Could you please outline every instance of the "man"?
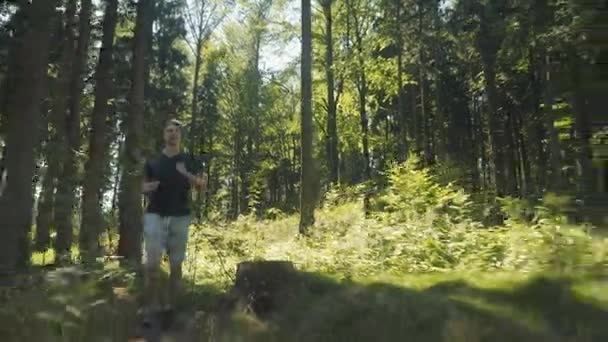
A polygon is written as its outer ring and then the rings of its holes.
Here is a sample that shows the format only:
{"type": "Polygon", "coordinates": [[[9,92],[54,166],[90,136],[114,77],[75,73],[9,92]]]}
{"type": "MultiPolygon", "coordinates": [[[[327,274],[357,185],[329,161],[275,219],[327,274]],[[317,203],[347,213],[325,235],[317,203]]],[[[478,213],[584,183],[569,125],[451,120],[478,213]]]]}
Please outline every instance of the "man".
{"type": "Polygon", "coordinates": [[[164,128],[164,138],[165,146],[160,154],[146,162],[144,179],[142,189],[147,196],[149,201],[143,218],[145,251],[146,256],[145,267],[146,288],[148,305],[150,311],[160,310],[160,266],[162,251],[166,250],[170,263],[169,294],[169,306],[174,305],[180,286],[182,275],[182,264],[184,260],[189,228],[191,222],[190,193],[192,186],[201,192],[206,186],[205,177],[197,176],[191,173],[193,166],[186,154],[181,151],[181,123],[176,120],[169,120],[164,128]]]}

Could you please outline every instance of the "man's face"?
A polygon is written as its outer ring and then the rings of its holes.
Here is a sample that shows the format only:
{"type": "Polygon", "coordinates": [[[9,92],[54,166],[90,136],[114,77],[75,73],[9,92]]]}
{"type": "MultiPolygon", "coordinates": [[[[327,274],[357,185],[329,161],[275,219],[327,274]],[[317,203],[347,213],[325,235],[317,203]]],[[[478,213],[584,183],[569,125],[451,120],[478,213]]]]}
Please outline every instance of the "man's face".
{"type": "Polygon", "coordinates": [[[181,142],[181,132],[179,127],[174,124],[170,124],[165,127],[164,132],[164,137],[165,143],[169,146],[179,146],[181,142]]]}

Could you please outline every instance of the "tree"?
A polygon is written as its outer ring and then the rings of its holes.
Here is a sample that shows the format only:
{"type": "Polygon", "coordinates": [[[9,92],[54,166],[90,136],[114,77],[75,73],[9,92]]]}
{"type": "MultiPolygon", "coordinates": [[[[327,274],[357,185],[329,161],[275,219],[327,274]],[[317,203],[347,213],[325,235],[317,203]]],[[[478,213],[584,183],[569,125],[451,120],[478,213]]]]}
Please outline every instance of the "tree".
{"type": "Polygon", "coordinates": [[[107,161],[108,147],[108,116],[112,106],[111,102],[113,87],[112,67],[113,63],[114,39],[117,22],[118,0],[106,0],[106,5],[103,23],[103,35],[95,77],[96,81],[95,92],[95,102],[91,121],[91,128],[89,136],[89,155],[85,167],[82,201],[82,217],[80,233],[80,251],[85,254],[89,253],[94,256],[99,254],[98,245],[98,239],[103,227],[102,206],[102,189],[104,182],[104,169],[107,161]]]}
{"type": "Polygon", "coordinates": [[[349,10],[353,20],[354,28],[354,36],[356,53],[355,54],[356,61],[355,63],[357,70],[355,83],[357,88],[361,130],[362,153],[364,164],[363,180],[371,179],[371,159],[369,143],[369,118],[367,101],[368,91],[368,76],[365,67],[365,55],[366,51],[365,47],[364,38],[368,31],[370,24],[366,17],[370,5],[367,1],[351,0],[349,5],[353,6],[349,10]]]}
{"type": "Polygon", "coordinates": [[[330,174],[330,182],[334,184],[338,183],[339,171],[339,156],[337,124],[337,104],[339,100],[340,92],[336,94],[334,74],[333,31],[332,6],[333,0],[321,0],[321,4],[325,20],[325,39],[326,57],[325,64],[327,88],[327,157],[330,174]]]}
{"type": "MultiPolygon", "coordinates": [[[[223,4],[210,0],[189,0],[184,8],[184,16],[191,35],[185,38],[189,46],[194,57],[194,75],[192,81],[192,87],[191,91],[192,95],[191,104],[191,132],[198,132],[201,128],[198,122],[199,116],[198,104],[199,100],[199,90],[203,52],[203,47],[208,40],[215,29],[222,21],[226,14],[226,9],[230,4],[223,4]]],[[[190,136],[190,150],[192,151],[197,140],[195,136],[190,136]]]]}
{"type": "Polygon", "coordinates": [[[312,106],[312,41],[311,18],[311,4],[310,0],[302,0],[302,46],[301,69],[301,154],[300,219],[299,230],[301,234],[306,234],[310,226],[314,224],[315,194],[315,168],[313,156],[313,129],[312,106]]]}
{"type": "Polygon", "coordinates": [[[69,256],[73,242],[73,215],[77,197],[75,192],[78,181],[78,153],[81,148],[80,130],[81,120],[81,102],[84,85],[84,76],[88,54],[91,26],[92,0],[82,0],[79,18],[79,33],[73,61],[71,65],[72,72],[69,87],[68,115],[66,121],[65,156],[61,176],[58,181],[55,203],[55,219],[57,232],[56,251],[59,256],[65,255],[69,256]]]}
{"type": "Polygon", "coordinates": [[[143,159],[141,153],[143,142],[143,117],[145,102],[144,94],[147,70],[146,56],[150,42],[153,22],[152,17],[154,5],[154,0],[140,0],[137,4],[137,14],[133,44],[133,64],[131,88],[129,98],[130,105],[126,125],[125,149],[122,158],[124,167],[122,173],[119,200],[120,237],[118,250],[118,254],[130,262],[139,262],[141,258],[142,211],[141,192],[141,187],[143,167],[143,159]]]}
{"type": "Polygon", "coordinates": [[[27,265],[29,260],[28,235],[32,221],[33,191],[32,186],[35,164],[35,146],[38,142],[39,131],[36,126],[41,122],[40,111],[41,102],[45,92],[47,66],[49,54],[50,32],[55,14],[56,1],[34,0],[30,2],[22,2],[25,24],[25,30],[15,46],[16,57],[14,87],[8,90],[6,111],[8,121],[6,141],[7,145],[6,159],[7,185],[0,199],[0,231],[3,236],[0,252],[0,275],[9,275],[19,268],[27,265]]]}
{"type": "MultiPolygon", "coordinates": [[[[49,134],[49,140],[45,149],[47,168],[42,187],[42,191],[38,205],[38,213],[36,225],[36,249],[40,251],[46,250],[50,241],[50,231],[55,222],[55,209],[57,205],[56,192],[59,177],[63,171],[64,162],[67,154],[66,125],[68,114],[68,101],[72,76],[72,66],[75,56],[74,42],[75,38],[76,0],[67,1],[60,38],[60,54],[57,79],[53,83],[54,91],[52,95],[52,109],[49,134]]],[[[71,233],[64,232],[59,240],[64,240],[59,244],[65,244],[66,236],[71,233]]],[[[53,246],[60,252],[65,248],[53,246]]]]}

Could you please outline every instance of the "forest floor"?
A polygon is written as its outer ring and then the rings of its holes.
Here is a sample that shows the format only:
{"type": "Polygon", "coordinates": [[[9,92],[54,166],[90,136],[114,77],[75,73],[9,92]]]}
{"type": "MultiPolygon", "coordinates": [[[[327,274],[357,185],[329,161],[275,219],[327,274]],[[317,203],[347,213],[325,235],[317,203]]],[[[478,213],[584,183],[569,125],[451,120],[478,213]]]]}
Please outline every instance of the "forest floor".
{"type": "MultiPolygon", "coordinates": [[[[297,216],[284,216],[265,221],[246,216],[232,223],[204,224],[193,229],[185,266],[185,291],[171,329],[152,341],[429,341],[454,342],[509,341],[608,342],[608,241],[606,237],[590,234],[584,229],[547,222],[534,226],[527,223],[508,223],[506,228],[485,229],[467,221],[453,222],[444,230],[436,217],[424,215],[392,222],[388,217],[365,217],[359,200],[326,206],[317,212],[316,223],[309,237],[297,236],[297,216]],[[294,278],[287,282],[279,270],[261,273],[248,292],[235,292],[238,266],[244,261],[285,260],[295,265],[294,278]]],[[[10,287],[0,288],[0,341],[143,341],[137,314],[141,284],[136,272],[119,266],[117,261],[107,261],[96,266],[49,269],[37,267],[10,287]]],[[[42,255],[34,255],[33,263],[40,264],[42,255]]]]}
{"type": "MultiPolygon", "coordinates": [[[[218,288],[206,285],[194,285],[184,299],[172,328],[162,334],[162,338],[148,341],[431,341],[566,341],[587,342],[608,340],[608,277],[572,277],[548,275],[525,275],[517,273],[472,273],[453,272],[437,274],[417,274],[360,279],[342,280],[314,273],[298,272],[302,287],[282,289],[290,293],[288,299],[278,305],[266,316],[260,317],[245,310],[237,310],[226,316],[221,307],[226,294],[218,288]]],[[[147,341],[136,336],[161,336],[158,332],[141,330],[136,313],[138,286],[131,287],[123,280],[129,276],[122,270],[115,269],[114,277],[109,266],[102,272],[81,272],[76,269],[58,270],[52,273],[55,278],[45,283],[60,282],[49,286],[38,281],[10,295],[10,300],[0,308],[0,335],[4,341],[147,341]],[[106,278],[95,278],[106,273],[106,278]],[[70,283],[62,283],[58,277],[70,283]]]]}

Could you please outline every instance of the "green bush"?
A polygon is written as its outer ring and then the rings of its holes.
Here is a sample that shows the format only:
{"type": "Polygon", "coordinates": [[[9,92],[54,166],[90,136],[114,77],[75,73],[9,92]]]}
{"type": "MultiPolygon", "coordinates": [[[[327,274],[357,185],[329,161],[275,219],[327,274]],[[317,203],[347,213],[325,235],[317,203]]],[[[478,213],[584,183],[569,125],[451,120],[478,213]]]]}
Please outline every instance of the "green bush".
{"type": "Polygon", "coordinates": [[[389,170],[387,175],[389,187],[376,201],[376,207],[382,209],[381,216],[387,217],[393,221],[411,221],[422,215],[435,214],[437,218],[442,219],[448,217],[452,220],[461,221],[470,216],[471,204],[469,197],[462,189],[458,189],[450,183],[442,185],[436,181],[428,169],[417,168],[418,159],[412,156],[406,163],[393,165],[389,170]]]}
{"type": "MultiPolygon", "coordinates": [[[[328,273],[344,278],[363,277],[375,274],[413,272],[430,272],[458,270],[562,271],[604,269],[608,242],[591,237],[585,227],[565,225],[559,208],[564,200],[550,196],[537,206],[524,200],[506,198],[499,201],[500,208],[507,219],[505,225],[488,228],[473,215],[474,204],[463,190],[449,183],[441,185],[429,170],[418,168],[416,159],[412,158],[406,163],[393,166],[386,176],[388,186],[372,198],[373,216],[364,215],[363,196],[372,189],[370,183],[352,188],[337,188],[327,194],[323,207],[316,212],[316,223],[308,238],[297,236],[298,216],[293,216],[275,220],[256,220],[252,217],[240,219],[236,222],[220,226],[209,224],[202,227],[202,231],[210,232],[217,240],[215,248],[226,254],[231,268],[239,261],[246,259],[283,259],[292,261],[303,270],[328,273]]],[[[207,258],[212,264],[219,261],[214,253],[206,252],[207,258]]],[[[214,265],[205,268],[218,270],[214,265]]],[[[214,249],[207,245],[203,250],[214,249]]]]}

